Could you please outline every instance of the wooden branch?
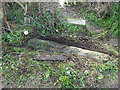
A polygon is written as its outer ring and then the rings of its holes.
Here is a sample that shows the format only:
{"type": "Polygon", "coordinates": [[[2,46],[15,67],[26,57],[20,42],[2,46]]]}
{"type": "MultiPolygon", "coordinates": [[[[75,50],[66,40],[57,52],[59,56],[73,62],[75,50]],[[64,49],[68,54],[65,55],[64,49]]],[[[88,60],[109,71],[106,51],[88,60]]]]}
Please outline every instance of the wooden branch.
{"type": "Polygon", "coordinates": [[[26,7],[23,6],[22,3],[21,3],[17,0],[14,1],[19,4],[24,10],[25,13],[23,14],[26,15],[27,11],[26,7]]]}
{"type": "Polygon", "coordinates": [[[106,11],[107,11],[108,7],[110,6],[110,2],[109,2],[105,5],[103,6],[105,7],[101,7],[103,8],[99,11],[97,12],[100,14],[106,11]]]}
{"type": "Polygon", "coordinates": [[[5,22],[7,25],[9,29],[11,29],[9,24],[8,21],[5,21],[5,22]]]}

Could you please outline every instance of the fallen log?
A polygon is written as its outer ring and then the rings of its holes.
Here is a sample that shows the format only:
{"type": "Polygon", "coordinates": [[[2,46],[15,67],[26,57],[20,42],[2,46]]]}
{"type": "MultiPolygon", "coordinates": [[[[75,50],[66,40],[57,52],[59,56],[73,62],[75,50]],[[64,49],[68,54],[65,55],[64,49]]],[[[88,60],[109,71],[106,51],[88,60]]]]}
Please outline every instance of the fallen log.
{"type": "Polygon", "coordinates": [[[35,59],[35,60],[40,61],[63,61],[67,60],[67,57],[66,57],[62,55],[46,55],[48,56],[44,56],[37,58],[39,59],[35,59]]]}
{"type": "Polygon", "coordinates": [[[88,57],[93,59],[98,60],[106,61],[110,59],[110,56],[106,54],[94,51],[92,51],[84,49],[71,46],[67,47],[63,50],[65,54],[65,55],[70,56],[75,56],[79,58],[84,57],[88,57]]]}
{"type": "Polygon", "coordinates": [[[77,58],[86,57],[91,58],[97,60],[106,61],[110,60],[111,57],[107,54],[102,53],[94,51],[89,50],[76,47],[63,45],[58,43],[46,40],[34,39],[30,39],[32,40],[28,41],[28,48],[29,46],[31,47],[39,49],[44,51],[48,50],[46,51],[51,52],[51,50],[49,49],[54,48],[53,51],[53,52],[56,51],[54,52],[59,52],[62,54],[60,55],[53,55],[55,54],[51,55],[43,56],[38,58],[38,60],[46,60],[48,61],[55,60],[53,61],[58,60],[56,61],[60,60],[61,61],[68,60],[66,59],[71,57],[72,59],[72,56],[76,56],[77,58]]]}

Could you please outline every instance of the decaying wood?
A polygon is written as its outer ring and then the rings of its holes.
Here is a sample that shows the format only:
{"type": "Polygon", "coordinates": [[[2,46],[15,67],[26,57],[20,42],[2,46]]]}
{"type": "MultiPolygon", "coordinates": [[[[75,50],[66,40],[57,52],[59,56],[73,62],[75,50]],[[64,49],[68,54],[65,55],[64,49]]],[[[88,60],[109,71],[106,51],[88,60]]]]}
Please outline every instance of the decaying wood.
{"type": "Polygon", "coordinates": [[[72,59],[72,56],[76,56],[78,58],[84,57],[88,57],[96,60],[106,61],[110,59],[110,56],[106,54],[94,51],[92,51],[76,47],[71,46],[67,46],[54,42],[46,40],[36,39],[30,39],[32,40],[28,41],[28,46],[30,46],[37,49],[44,50],[51,52],[51,50],[49,49],[54,48],[53,52],[54,50],[56,53],[56,50],[62,54],[60,55],[50,55],[42,57],[38,57],[38,60],[60,60],[64,61],[62,60],[67,60],[67,57],[71,57],[72,59]],[[65,46],[64,48],[62,47],[65,46]],[[64,55],[66,56],[63,56],[64,55]]]}
{"type": "Polygon", "coordinates": [[[46,40],[36,39],[33,38],[33,39],[28,40],[28,47],[30,47],[38,49],[43,49],[43,50],[52,48],[61,49],[65,48],[67,46],[62,44],[61,44],[51,41],[46,40]]]}
{"type": "Polygon", "coordinates": [[[96,51],[92,51],[84,49],[71,46],[66,47],[63,51],[65,51],[61,54],[63,55],[50,55],[39,57],[40,58],[36,59],[37,61],[42,60],[46,61],[44,60],[49,61],[63,61],[68,60],[68,56],[70,58],[71,56],[71,59],[74,55],[75,56],[79,58],[84,57],[91,58],[95,60],[104,61],[108,61],[110,58],[110,56],[106,54],[97,52],[96,51]],[[66,56],[63,56],[64,55],[66,56]]]}
{"type": "Polygon", "coordinates": [[[64,53],[68,56],[75,56],[79,58],[84,57],[88,57],[93,59],[98,60],[106,61],[110,59],[110,56],[106,54],[97,52],[96,51],[92,51],[84,49],[71,46],[70,47],[66,47],[64,50],[64,53]]]}
{"type": "Polygon", "coordinates": [[[41,60],[54,61],[63,61],[67,60],[67,57],[66,57],[62,55],[48,55],[46,56],[42,57],[44,56],[40,57],[38,57],[40,58],[35,60],[41,60]]]}

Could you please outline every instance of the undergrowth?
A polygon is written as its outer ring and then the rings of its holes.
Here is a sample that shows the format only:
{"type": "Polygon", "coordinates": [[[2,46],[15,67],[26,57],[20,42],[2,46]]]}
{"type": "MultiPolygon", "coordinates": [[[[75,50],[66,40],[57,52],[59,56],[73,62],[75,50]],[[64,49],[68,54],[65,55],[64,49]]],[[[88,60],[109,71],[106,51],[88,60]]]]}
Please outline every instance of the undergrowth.
{"type": "MultiPolygon", "coordinates": [[[[32,87],[28,84],[34,85],[34,83],[31,83],[32,82],[36,82],[36,78],[38,80],[35,86],[39,88],[40,87],[41,87],[42,82],[51,82],[52,87],[56,86],[60,88],[62,87],[71,88],[71,87],[78,88],[88,86],[92,87],[93,86],[98,86],[96,85],[101,83],[100,82],[105,78],[113,75],[115,80],[118,78],[117,74],[118,70],[117,65],[117,60],[111,60],[105,63],[92,61],[92,59],[88,59],[88,61],[85,61],[87,60],[81,58],[79,62],[79,60],[75,62],[74,62],[70,60],[63,62],[49,62],[49,63],[45,61],[35,61],[34,58],[36,57],[37,51],[32,51],[28,49],[24,48],[11,47],[7,47],[5,48],[7,49],[3,48],[4,52],[7,52],[7,54],[4,53],[2,61],[2,69],[3,73],[1,74],[5,77],[4,82],[6,82],[9,84],[5,87],[11,87],[15,86],[20,88],[27,87],[32,87]],[[29,82],[30,79],[32,81],[30,82],[29,82]],[[87,63],[87,65],[84,64],[87,63]],[[95,83],[96,81],[97,83],[95,83]],[[79,64],[76,64],[77,63],[79,64]]],[[[48,86],[49,88],[49,85],[48,86]]]]}
{"type": "Polygon", "coordinates": [[[96,25],[104,29],[106,31],[102,33],[103,36],[100,37],[104,37],[108,35],[108,36],[111,35],[114,37],[118,38],[119,36],[120,38],[119,32],[120,34],[119,30],[120,32],[119,28],[119,24],[118,26],[119,20],[118,22],[120,14],[119,13],[119,6],[118,8],[119,4],[120,3],[112,3],[112,4],[109,8],[108,14],[107,12],[105,16],[97,17],[96,13],[94,13],[94,12],[87,9],[86,10],[82,9],[79,10],[82,12],[82,13],[84,17],[85,18],[86,18],[91,22],[96,25]]]}
{"type": "MultiPolygon", "coordinates": [[[[4,29],[2,38],[3,44],[2,51],[3,49],[2,58],[2,67],[1,69],[3,77],[5,78],[4,81],[8,83],[7,87],[16,87],[23,88],[28,86],[32,88],[31,83],[32,85],[34,84],[37,88],[41,87],[42,82],[46,84],[46,83],[51,82],[47,87],[52,86],[52,87],[56,86],[60,88],[62,87],[69,88],[73,87],[76,88],[81,88],[87,86],[91,86],[89,87],[95,86],[96,88],[99,83],[108,75],[108,76],[112,75],[116,78],[118,78],[117,74],[118,70],[117,65],[117,60],[111,60],[107,62],[103,63],[96,62],[89,59],[86,62],[86,59],[80,59],[79,61],[73,62],[72,60],[68,60],[65,62],[49,62],[51,63],[40,61],[34,61],[35,55],[39,52],[35,51],[32,51],[28,49],[19,47],[17,46],[21,46],[24,43],[26,39],[28,39],[32,36],[36,36],[36,34],[44,36],[58,34],[62,35],[64,33],[76,33],[81,32],[86,34],[91,33],[85,31],[86,26],[80,27],[79,26],[70,24],[62,23],[61,22],[58,15],[60,11],[60,10],[56,11],[53,17],[50,13],[49,13],[45,11],[42,12],[37,15],[33,16],[27,15],[26,17],[30,18],[32,23],[30,23],[26,25],[24,25],[24,17],[23,13],[21,9],[17,8],[16,4],[12,10],[9,6],[6,6],[8,11],[10,12],[6,17],[8,21],[12,24],[14,24],[14,26],[11,25],[11,28],[3,22],[4,29]],[[29,32],[29,34],[30,35],[26,36],[22,33],[26,30],[30,31],[29,32]],[[13,44],[16,47],[12,47],[13,44]],[[32,81],[34,82],[36,83],[32,83],[32,81]],[[31,82],[28,81],[31,80],[31,82]],[[35,81],[38,80],[37,82],[35,81]]],[[[113,34],[114,36],[118,36],[119,29],[118,27],[118,23],[117,18],[118,20],[119,15],[117,11],[118,9],[118,5],[114,2],[111,8],[110,16],[108,17],[101,18],[97,18],[94,13],[91,13],[83,12],[83,15],[91,21],[95,22],[95,24],[105,29],[107,31],[104,31],[113,34]]],[[[104,36],[104,34],[100,36],[104,36]]]]}

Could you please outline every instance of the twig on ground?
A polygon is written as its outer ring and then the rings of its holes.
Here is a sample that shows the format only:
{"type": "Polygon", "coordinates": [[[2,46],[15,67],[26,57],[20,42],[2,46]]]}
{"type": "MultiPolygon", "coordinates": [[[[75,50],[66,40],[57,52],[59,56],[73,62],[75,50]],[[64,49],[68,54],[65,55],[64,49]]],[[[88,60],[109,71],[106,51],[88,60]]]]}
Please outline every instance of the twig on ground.
{"type": "Polygon", "coordinates": [[[11,29],[9,24],[6,20],[5,22],[7,25],[9,29],[11,29]]]}
{"type": "Polygon", "coordinates": [[[4,27],[1,28],[6,29],[11,32],[12,35],[18,38],[19,38],[17,35],[13,34],[12,30],[4,27]]]}

